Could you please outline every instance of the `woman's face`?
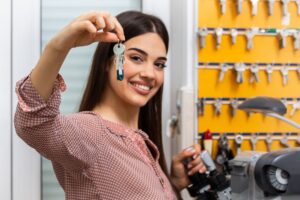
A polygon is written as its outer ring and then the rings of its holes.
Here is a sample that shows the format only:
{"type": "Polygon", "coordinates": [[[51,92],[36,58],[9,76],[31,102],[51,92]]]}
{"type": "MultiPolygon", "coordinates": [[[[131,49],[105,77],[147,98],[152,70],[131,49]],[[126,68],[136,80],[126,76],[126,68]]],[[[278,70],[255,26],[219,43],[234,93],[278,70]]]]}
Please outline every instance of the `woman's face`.
{"type": "Polygon", "coordinates": [[[130,39],[124,43],[126,48],[124,56],[125,56],[124,71],[124,78],[122,81],[118,81],[116,77],[116,68],[115,64],[109,68],[109,86],[114,97],[121,101],[120,103],[124,103],[132,106],[141,107],[145,105],[156,93],[163,84],[164,76],[164,69],[166,61],[166,48],[162,40],[158,34],[154,33],[147,33],[130,39]]]}

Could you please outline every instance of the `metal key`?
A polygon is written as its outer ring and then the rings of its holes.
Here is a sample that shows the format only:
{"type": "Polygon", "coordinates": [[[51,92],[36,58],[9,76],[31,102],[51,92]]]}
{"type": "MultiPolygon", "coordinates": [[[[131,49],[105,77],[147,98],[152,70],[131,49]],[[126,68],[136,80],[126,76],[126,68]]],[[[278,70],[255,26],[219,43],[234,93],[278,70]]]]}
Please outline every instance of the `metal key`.
{"type": "Polygon", "coordinates": [[[297,71],[299,81],[300,79],[300,67],[298,67],[296,71],[297,71]]]}
{"type": "Polygon", "coordinates": [[[269,132],[269,135],[268,133],[265,139],[265,141],[267,145],[267,151],[270,152],[271,150],[272,142],[273,138],[272,140],[272,136],[269,132]]]}
{"type": "Polygon", "coordinates": [[[238,15],[241,14],[243,5],[243,1],[245,0],[236,0],[237,2],[237,13],[238,15]]]}
{"type": "Polygon", "coordinates": [[[205,114],[205,107],[206,99],[205,98],[201,98],[201,100],[200,98],[197,104],[198,110],[198,114],[202,116],[205,114]]]}
{"type": "Polygon", "coordinates": [[[279,30],[278,34],[280,42],[280,48],[285,48],[286,46],[286,39],[288,35],[288,32],[284,29],[280,29],[282,30],[279,30]]]}
{"type": "Polygon", "coordinates": [[[236,81],[238,83],[243,83],[244,79],[244,72],[246,68],[245,64],[243,63],[237,63],[234,65],[234,69],[235,69],[237,74],[236,81]]]}
{"type": "Polygon", "coordinates": [[[267,75],[268,83],[271,83],[272,78],[273,68],[271,64],[269,64],[266,66],[266,70],[265,68],[267,75]]]}
{"type": "Polygon", "coordinates": [[[282,77],[283,83],[283,85],[286,85],[288,82],[288,68],[289,67],[285,66],[280,69],[282,77]]]}
{"type": "Polygon", "coordinates": [[[280,139],[280,144],[285,147],[288,148],[290,148],[290,146],[288,142],[288,139],[287,134],[283,134],[285,135],[280,139]]]}
{"type": "Polygon", "coordinates": [[[243,136],[241,134],[237,134],[235,137],[235,140],[237,148],[237,154],[240,154],[241,150],[241,145],[243,141],[243,136]]]}
{"type": "Polygon", "coordinates": [[[123,80],[124,76],[124,68],[123,70],[124,63],[124,59],[125,45],[120,42],[118,42],[118,43],[114,45],[113,50],[113,51],[115,55],[115,60],[117,75],[117,80],[123,80]]]}
{"type": "Polygon", "coordinates": [[[235,99],[235,98],[231,100],[230,103],[231,109],[231,113],[232,117],[236,116],[236,113],[239,103],[238,99],[235,99]]]}
{"type": "Polygon", "coordinates": [[[288,99],[286,98],[282,98],[281,101],[285,106],[286,107],[288,107],[288,99]]]}
{"type": "Polygon", "coordinates": [[[236,43],[238,32],[236,29],[231,29],[230,32],[231,38],[231,42],[232,44],[236,44],[236,43]]]}
{"type": "Polygon", "coordinates": [[[295,1],[297,5],[297,14],[300,15],[300,0],[295,0],[295,1]]]}
{"type": "Polygon", "coordinates": [[[298,135],[296,141],[299,146],[300,144],[300,134],[298,132],[298,135]]]}
{"type": "Polygon", "coordinates": [[[253,41],[254,37],[258,32],[258,28],[254,27],[256,28],[252,27],[254,28],[247,29],[245,35],[246,33],[247,43],[247,49],[249,50],[253,48],[253,41]]]}
{"type": "Polygon", "coordinates": [[[250,136],[250,141],[252,146],[252,150],[255,151],[256,150],[256,146],[258,139],[258,138],[256,134],[253,134],[251,138],[250,136]]]}
{"type": "Polygon", "coordinates": [[[215,99],[214,103],[213,103],[215,111],[215,115],[217,115],[217,116],[221,114],[222,104],[222,99],[218,98],[216,99],[215,99]]]}
{"type": "Polygon", "coordinates": [[[300,32],[299,31],[295,31],[297,32],[293,33],[294,44],[294,48],[295,50],[299,50],[300,46],[299,47],[300,43],[299,45],[300,39],[300,32]]]}
{"type": "Polygon", "coordinates": [[[199,29],[200,43],[200,48],[204,48],[206,45],[206,38],[208,34],[208,29],[206,28],[201,28],[199,29]]]}
{"type": "Polygon", "coordinates": [[[253,16],[257,15],[258,4],[259,0],[250,0],[252,5],[252,14],[253,16]]]}
{"type": "Polygon", "coordinates": [[[259,78],[258,71],[259,73],[259,68],[257,64],[254,64],[250,66],[251,77],[250,78],[250,83],[253,83],[254,81],[259,82],[259,78]]]}
{"type": "Polygon", "coordinates": [[[295,112],[300,109],[300,101],[296,101],[292,103],[292,109],[290,113],[290,116],[294,116],[295,112]]]}
{"type": "Polygon", "coordinates": [[[268,12],[269,16],[273,15],[273,12],[275,0],[268,0],[268,12]]]}
{"type": "Polygon", "coordinates": [[[218,81],[221,82],[224,78],[225,74],[228,70],[228,65],[226,63],[222,63],[220,66],[220,70],[219,77],[218,81]]]}
{"type": "Polygon", "coordinates": [[[222,39],[223,29],[221,28],[216,28],[215,30],[216,44],[216,48],[219,49],[221,44],[222,39]]]}
{"type": "Polygon", "coordinates": [[[224,15],[226,11],[226,0],[219,0],[221,9],[221,14],[224,15]]]}
{"type": "Polygon", "coordinates": [[[290,0],[281,0],[281,1],[283,5],[282,4],[283,14],[284,16],[288,16],[288,2],[289,4],[290,0]]]}

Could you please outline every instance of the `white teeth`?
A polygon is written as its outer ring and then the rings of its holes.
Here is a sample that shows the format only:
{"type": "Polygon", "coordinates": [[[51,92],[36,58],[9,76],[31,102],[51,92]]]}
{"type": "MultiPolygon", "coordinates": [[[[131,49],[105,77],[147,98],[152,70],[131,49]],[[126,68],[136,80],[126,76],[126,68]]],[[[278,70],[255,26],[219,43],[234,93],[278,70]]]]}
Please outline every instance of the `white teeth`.
{"type": "Polygon", "coordinates": [[[134,83],[133,84],[134,86],[139,88],[143,90],[149,91],[150,89],[150,87],[148,86],[138,84],[134,83]]]}

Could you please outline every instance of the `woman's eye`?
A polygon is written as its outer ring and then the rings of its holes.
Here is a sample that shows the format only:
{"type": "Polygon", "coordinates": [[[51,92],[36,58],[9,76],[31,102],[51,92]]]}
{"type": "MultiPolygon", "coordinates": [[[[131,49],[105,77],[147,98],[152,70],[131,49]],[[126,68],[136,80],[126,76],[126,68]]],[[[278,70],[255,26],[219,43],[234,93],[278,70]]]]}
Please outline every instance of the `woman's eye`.
{"type": "Polygon", "coordinates": [[[166,65],[165,63],[157,63],[155,64],[158,68],[163,69],[167,66],[166,65]]]}
{"type": "Polygon", "coordinates": [[[142,62],[142,58],[138,56],[131,56],[130,58],[134,61],[142,62]]]}

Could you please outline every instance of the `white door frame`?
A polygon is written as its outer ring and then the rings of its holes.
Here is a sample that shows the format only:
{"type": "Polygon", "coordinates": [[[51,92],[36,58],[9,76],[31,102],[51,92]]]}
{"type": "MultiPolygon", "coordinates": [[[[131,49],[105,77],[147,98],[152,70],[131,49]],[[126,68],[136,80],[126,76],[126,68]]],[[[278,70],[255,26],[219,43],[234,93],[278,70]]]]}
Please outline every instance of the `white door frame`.
{"type": "Polygon", "coordinates": [[[0,173],[0,181],[1,199],[10,200],[11,198],[11,130],[12,132],[11,125],[11,87],[11,0],[2,0],[0,3],[0,22],[1,26],[0,39],[0,64],[1,68],[0,79],[0,92],[1,96],[0,109],[0,131],[1,129],[0,138],[0,158],[1,162],[0,173]]]}
{"type": "MultiPolygon", "coordinates": [[[[17,97],[14,91],[15,83],[24,76],[29,73],[36,63],[40,55],[40,21],[41,17],[40,12],[40,0],[33,0],[29,1],[19,0],[13,0],[12,3],[12,78],[12,109],[12,115],[14,114],[17,102],[17,97]]],[[[40,155],[21,140],[16,134],[13,127],[12,146],[12,200],[41,200],[41,159],[40,155]]]]}

